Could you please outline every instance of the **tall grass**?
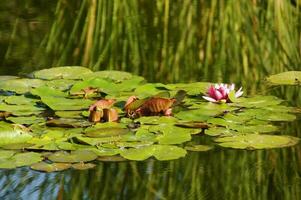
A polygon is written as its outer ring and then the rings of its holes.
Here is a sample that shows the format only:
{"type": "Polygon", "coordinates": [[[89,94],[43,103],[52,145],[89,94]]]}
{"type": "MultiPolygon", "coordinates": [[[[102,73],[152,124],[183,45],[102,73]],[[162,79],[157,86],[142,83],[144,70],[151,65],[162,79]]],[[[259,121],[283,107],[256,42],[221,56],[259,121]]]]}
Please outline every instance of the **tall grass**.
{"type": "Polygon", "coordinates": [[[233,0],[227,1],[214,0],[210,1],[202,0],[173,1],[167,0],[152,1],[122,0],[111,1],[91,0],[75,1],[77,2],[59,0],[50,34],[44,39],[47,53],[52,56],[51,65],[85,65],[95,70],[108,69],[113,69],[129,71],[146,76],[151,81],[161,81],[168,82],[196,80],[229,81],[233,79],[244,82],[261,80],[265,75],[287,70],[301,69],[301,4],[293,4],[289,1],[272,0],[262,1],[246,1],[238,2],[233,0]]]}

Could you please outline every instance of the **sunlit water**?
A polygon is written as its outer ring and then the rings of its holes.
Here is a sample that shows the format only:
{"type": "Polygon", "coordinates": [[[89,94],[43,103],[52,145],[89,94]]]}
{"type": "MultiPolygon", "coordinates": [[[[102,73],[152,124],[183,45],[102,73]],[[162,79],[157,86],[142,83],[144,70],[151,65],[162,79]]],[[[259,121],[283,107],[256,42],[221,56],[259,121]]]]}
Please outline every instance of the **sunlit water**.
{"type": "MultiPolygon", "coordinates": [[[[31,170],[27,167],[9,170],[1,170],[0,183],[0,199],[110,199],[229,199],[254,199],[258,200],[275,199],[301,199],[301,145],[299,144],[293,147],[281,149],[249,151],[245,150],[234,150],[221,148],[217,146],[212,150],[208,152],[189,153],[186,157],[178,160],[162,162],[151,159],[141,162],[99,162],[94,169],[82,171],[70,169],[62,172],[52,173],[42,173],[31,170]]],[[[26,51],[33,48],[20,46],[21,55],[5,67],[0,68],[1,75],[14,74],[24,71],[31,71],[33,67],[26,68],[20,61],[26,51]]],[[[301,89],[292,88],[277,88],[269,91],[281,98],[285,98],[293,106],[300,104],[293,98],[301,89]]],[[[300,116],[295,122],[282,124],[280,134],[301,137],[300,116]]],[[[212,139],[203,135],[198,135],[193,139],[201,144],[211,143],[212,139]]],[[[39,21],[46,27],[49,22],[45,21],[39,21]]],[[[14,22],[4,20],[8,25],[14,22]]],[[[32,24],[32,21],[24,22],[21,23],[32,24]]]]}

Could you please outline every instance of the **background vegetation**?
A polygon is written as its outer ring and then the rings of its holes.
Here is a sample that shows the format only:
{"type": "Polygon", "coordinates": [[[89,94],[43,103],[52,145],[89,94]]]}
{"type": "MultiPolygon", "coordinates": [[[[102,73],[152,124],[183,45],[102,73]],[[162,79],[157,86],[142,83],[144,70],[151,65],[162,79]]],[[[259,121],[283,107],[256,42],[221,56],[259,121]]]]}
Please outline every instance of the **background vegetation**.
{"type": "Polygon", "coordinates": [[[189,0],[181,1],[161,0],[157,1],[137,0],[123,0],[109,1],[93,0],[71,1],[62,0],[52,1],[38,1],[31,0],[24,2],[12,1],[0,4],[5,11],[1,16],[10,22],[2,24],[1,39],[2,46],[1,51],[2,67],[8,66],[21,67],[15,64],[21,64],[25,67],[20,70],[25,71],[52,66],[71,65],[80,65],[87,66],[95,70],[106,69],[113,69],[129,71],[145,76],[151,81],[160,81],[167,82],[196,80],[229,81],[233,79],[244,83],[250,81],[256,82],[267,75],[287,70],[297,70],[301,68],[301,6],[300,1],[267,0],[266,1],[254,0],[238,2],[234,0],[226,1],[189,0]],[[21,60],[16,62],[16,56],[21,60]],[[23,46],[23,51],[18,50],[23,46]]]}

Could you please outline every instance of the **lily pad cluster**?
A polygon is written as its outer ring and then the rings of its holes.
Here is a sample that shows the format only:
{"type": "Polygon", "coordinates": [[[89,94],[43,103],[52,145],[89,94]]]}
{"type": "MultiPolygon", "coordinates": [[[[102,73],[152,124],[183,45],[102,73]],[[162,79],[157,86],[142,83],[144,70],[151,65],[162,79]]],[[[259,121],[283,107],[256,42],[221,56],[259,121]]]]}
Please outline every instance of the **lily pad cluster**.
{"type": "Polygon", "coordinates": [[[292,146],[298,142],[298,138],[287,136],[270,134],[278,131],[278,127],[275,122],[295,120],[294,108],[285,106],[282,100],[273,96],[260,96],[233,98],[227,103],[214,103],[205,101],[202,97],[213,84],[206,82],[166,84],[158,83],[147,83],[143,77],[120,71],[103,71],[93,72],[86,68],[78,66],[71,66],[46,69],[34,72],[24,78],[16,77],[0,77],[0,161],[0,168],[12,168],[30,165],[32,169],[47,172],[58,171],[71,168],[78,169],[86,169],[93,168],[97,162],[111,161],[142,160],[153,158],[160,160],[168,160],[177,159],[186,155],[187,151],[207,151],[213,148],[214,144],[222,147],[242,149],[257,149],[276,148],[292,146]],[[101,100],[114,99],[114,104],[110,104],[108,109],[114,112],[114,120],[100,118],[91,121],[91,113],[101,100]],[[208,137],[213,141],[210,145],[197,143],[192,141],[194,137],[208,137]],[[129,114],[130,109],[144,111],[132,118],[129,114]],[[126,104],[130,96],[140,98],[129,106],[126,104]],[[164,111],[172,109],[172,113],[150,112],[146,115],[146,111],[164,111]],[[169,103],[167,108],[164,102],[169,103]]]}

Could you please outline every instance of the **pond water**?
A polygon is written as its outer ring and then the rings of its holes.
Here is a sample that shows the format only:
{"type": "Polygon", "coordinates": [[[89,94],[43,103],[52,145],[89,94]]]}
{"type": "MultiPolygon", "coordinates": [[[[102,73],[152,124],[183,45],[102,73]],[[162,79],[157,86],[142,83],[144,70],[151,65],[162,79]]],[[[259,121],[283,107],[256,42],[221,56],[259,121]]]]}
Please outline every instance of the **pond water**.
{"type": "MultiPolygon", "coordinates": [[[[80,170],[70,169],[62,172],[48,173],[37,172],[25,167],[7,170],[0,170],[0,181],[1,185],[0,194],[1,199],[123,199],[244,199],[257,200],[274,199],[301,199],[301,143],[295,146],[286,148],[266,150],[236,150],[218,147],[216,144],[214,149],[207,152],[190,152],[183,158],[171,161],[158,161],[154,159],[149,159],[145,161],[99,162],[95,168],[88,170],[80,170]]],[[[16,75],[47,67],[35,66],[40,61],[32,60],[33,52],[40,51],[39,46],[43,39],[43,34],[49,31],[53,20],[53,14],[56,4],[51,1],[41,5],[35,1],[31,1],[26,5],[20,5],[14,14],[13,9],[15,0],[10,3],[0,3],[1,10],[7,9],[4,14],[0,14],[0,21],[3,30],[0,31],[0,42],[2,62],[0,68],[0,75],[16,75]],[[20,23],[29,29],[15,35],[19,40],[20,45],[15,44],[11,46],[9,36],[14,29],[20,23]],[[7,53],[7,48],[11,48],[16,52],[7,53]],[[31,33],[34,38],[27,36],[31,33]],[[45,12],[38,10],[43,8],[45,12]],[[20,42],[26,39],[30,41],[20,42]],[[16,21],[18,17],[20,21],[16,21]]],[[[286,100],[288,105],[300,106],[300,87],[295,86],[265,87],[262,82],[246,86],[248,95],[257,93],[274,95],[286,100]]],[[[301,119],[298,115],[296,120],[292,122],[279,123],[281,130],[278,134],[289,135],[301,138],[301,119]]],[[[198,143],[211,144],[211,138],[203,135],[197,135],[192,139],[198,143]]],[[[241,83],[241,74],[231,74],[231,82],[241,83]]],[[[39,59],[46,61],[42,64],[49,63],[52,57],[42,52],[39,59]]],[[[180,81],[199,80],[199,74],[190,74],[193,77],[181,79],[180,81]]],[[[226,81],[230,79],[227,74],[219,75],[219,79],[226,81]]],[[[205,81],[211,78],[209,74],[201,76],[205,81]]],[[[163,73],[161,77],[157,77],[157,81],[164,80],[163,73]]],[[[70,53],[67,60],[71,59],[74,55],[70,53]]],[[[149,79],[154,80],[154,76],[150,74],[149,79]]]]}

